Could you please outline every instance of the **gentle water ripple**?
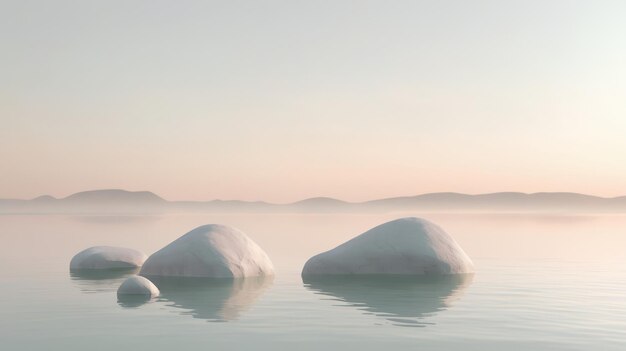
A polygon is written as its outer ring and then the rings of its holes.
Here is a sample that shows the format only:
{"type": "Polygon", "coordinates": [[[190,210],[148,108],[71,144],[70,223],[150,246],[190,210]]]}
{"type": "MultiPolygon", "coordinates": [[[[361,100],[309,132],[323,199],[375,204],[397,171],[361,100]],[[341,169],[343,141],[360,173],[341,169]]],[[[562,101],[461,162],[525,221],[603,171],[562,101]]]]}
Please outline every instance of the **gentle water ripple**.
{"type": "MultiPolygon", "coordinates": [[[[150,301],[125,302],[117,300],[116,289],[131,271],[112,276],[68,274],[68,259],[82,248],[99,244],[110,244],[156,250],[190,227],[207,222],[241,222],[249,233],[263,232],[264,227],[255,227],[259,217],[206,218],[201,216],[165,217],[155,220],[122,221],[111,227],[104,219],[98,221],[24,216],[19,218],[0,218],[0,235],[6,245],[0,247],[2,266],[0,272],[0,336],[3,350],[107,350],[111,349],[160,350],[202,348],[227,350],[256,349],[333,350],[348,348],[367,350],[390,348],[397,350],[550,350],[592,350],[621,351],[626,349],[626,259],[584,256],[576,251],[580,244],[570,239],[573,234],[579,237],[599,226],[613,237],[626,232],[626,218],[602,217],[592,221],[533,222],[532,218],[523,219],[537,231],[546,226],[542,235],[527,236],[526,240],[539,247],[548,235],[559,242],[559,249],[575,253],[569,258],[512,256],[511,251],[502,254],[504,240],[485,249],[485,258],[474,254],[477,272],[470,280],[429,282],[405,281],[302,281],[298,270],[312,251],[318,251],[319,247],[296,253],[291,247],[272,246],[275,235],[285,241],[298,239],[313,247],[322,239],[327,247],[345,238],[300,235],[298,231],[310,227],[310,233],[323,233],[328,227],[323,220],[276,218],[285,223],[278,233],[271,232],[261,244],[267,247],[278,268],[274,281],[211,282],[207,281],[156,282],[163,295],[150,301]]],[[[498,237],[484,231],[505,233],[519,222],[518,216],[493,222],[466,215],[452,218],[442,217],[443,226],[453,228],[465,246],[476,251],[473,241],[495,242],[498,237]]],[[[331,220],[361,228],[369,217],[333,216],[331,220]]],[[[584,243],[586,250],[601,252],[611,250],[607,239],[584,243]]]]}

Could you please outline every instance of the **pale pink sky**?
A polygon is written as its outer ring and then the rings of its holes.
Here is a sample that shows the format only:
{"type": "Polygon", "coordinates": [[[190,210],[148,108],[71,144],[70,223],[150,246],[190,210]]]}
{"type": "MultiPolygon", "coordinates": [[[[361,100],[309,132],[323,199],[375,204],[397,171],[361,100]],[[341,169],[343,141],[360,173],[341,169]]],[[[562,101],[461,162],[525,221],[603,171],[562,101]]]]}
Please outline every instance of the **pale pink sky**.
{"type": "Polygon", "coordinates": [[[590,2],[553,1],[503,2],[400,2],[395,3],[358,1],[242,3],[215,5],[203,1],[173,4],[136,1],[126,4],[103,2],[78,3],[61,1],[33,6],[23,2],[0,4],[0,78],[0,198],[31,198],[45,193],[60,197],[83,190],[109,188],[152,191],[170,200],[236,199],[287,202],[315,196],[329,196],[355,201],[441,191],[480,193],[502,191],[569,191],[608,196],[626,195],[626,25],[623,19],[626,3],[618,1],[590,2]]]}

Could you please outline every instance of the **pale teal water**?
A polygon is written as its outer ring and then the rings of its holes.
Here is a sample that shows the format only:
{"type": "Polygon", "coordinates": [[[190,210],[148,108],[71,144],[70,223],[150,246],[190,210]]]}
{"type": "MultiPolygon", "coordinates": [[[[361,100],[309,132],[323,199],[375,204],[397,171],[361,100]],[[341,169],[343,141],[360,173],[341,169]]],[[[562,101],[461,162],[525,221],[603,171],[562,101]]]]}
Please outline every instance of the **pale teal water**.
{"type": "Polygon", "coordinates": [[[477,272],[471,280],[414,282],[376,281],[303,283],[298,273],[309,255],[335,245],[370,227],[400,215],[220,215],[172,215],[157,217],[0,216],[0,349],[5,350],[78,350],[133,349],[137,350],[206,349],[231,350],[255,349],[306,350],[372,349],[423,350],[626,350],[626,216],[568,216],[427,214],[421,215],[440,224],[456,238],[476,262],[477,272]],[[278,269],[275,279],[229,284],[198,283],[162,285],[163,295],[154,301],[131,307],[117,301],[115,292],[124,277],[82,277],[69,275],[68,264],[72,254],[87,246],[105,244],[133,247],[150,253],[201,223],[224,223],[240,227],[268,251],[278,269]]]}

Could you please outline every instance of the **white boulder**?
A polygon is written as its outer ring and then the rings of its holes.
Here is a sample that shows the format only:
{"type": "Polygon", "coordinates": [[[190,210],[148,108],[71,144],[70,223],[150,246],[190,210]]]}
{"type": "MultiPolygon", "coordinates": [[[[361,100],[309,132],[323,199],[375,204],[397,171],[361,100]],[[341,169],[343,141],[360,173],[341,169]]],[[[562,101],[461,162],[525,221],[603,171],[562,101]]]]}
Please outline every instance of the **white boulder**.
{"type": "Polygon", "coordinates": [[[175,276],[221,278],[232,278],[273,275],[273,265],[265,252],[243,232],[231,227],[213,224],[198,227],[184,235],[150,256],[144,264],[140,272],[141,276],[175,276]]]}
{"type": "Polygon", "coordinates": [[[70,262],[70,270],[97,269],[113,269],[134,268],[141,267],[147,257],[144,253],[132,249],[126,248],[106,246],[95,246],[84,250],[75,255],[70,262]]]}
{"type": "Polygon", "coordinates": [[[151,281],[144,277],[138,276],[133,276],[126,279],[120,286],[117,291],[118,296],[123,295],[135,295],[155,297],[160,294],[159,290],[151,281]]]}
{"type": "Polygon", "coordinates": [[[399,219],[380,225],[344,243],[333,249],[310,258],[306,263],[301,276],[332,275],[382,274],[397,275],[436,275],[473,273],[473,263],[455,240],[438,226],[424,219],[411,217],[399,219]]]}

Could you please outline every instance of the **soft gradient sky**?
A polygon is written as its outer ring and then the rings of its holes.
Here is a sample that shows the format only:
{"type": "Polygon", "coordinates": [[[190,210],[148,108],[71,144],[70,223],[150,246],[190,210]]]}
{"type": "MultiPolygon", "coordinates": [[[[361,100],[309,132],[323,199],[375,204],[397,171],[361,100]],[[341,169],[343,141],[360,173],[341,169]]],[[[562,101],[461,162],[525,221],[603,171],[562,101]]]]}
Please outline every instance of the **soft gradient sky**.
{"type": "Polygon", "coordinates": [[[237,199],[285,202],[317,195],[357,200],[440,191],[475,193],[502,191],[573,191],[607,196],[626,195],[626,1],[88,1],[0,1],[0,198],[29,198],[44,194],[63,196],[86,189],[113,188],[153,191],[169,199],[237,199]]]}

